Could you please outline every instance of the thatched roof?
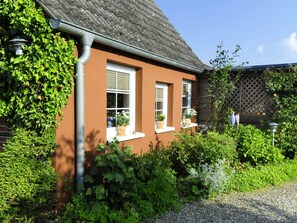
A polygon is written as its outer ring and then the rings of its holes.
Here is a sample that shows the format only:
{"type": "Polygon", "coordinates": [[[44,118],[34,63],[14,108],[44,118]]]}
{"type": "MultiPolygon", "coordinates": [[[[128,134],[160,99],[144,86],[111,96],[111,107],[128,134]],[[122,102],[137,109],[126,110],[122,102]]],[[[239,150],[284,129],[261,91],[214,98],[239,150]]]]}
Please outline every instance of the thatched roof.
{"type": "Polygon", "coordinates": [[[48,16],[55,19],[60,19],[114,39],[170,59],[181,63],[186,64],[199,70],[203,70],[205,66],[195,54],[175,29],[153,0],[36,0],[44,9],[48,16]]]}

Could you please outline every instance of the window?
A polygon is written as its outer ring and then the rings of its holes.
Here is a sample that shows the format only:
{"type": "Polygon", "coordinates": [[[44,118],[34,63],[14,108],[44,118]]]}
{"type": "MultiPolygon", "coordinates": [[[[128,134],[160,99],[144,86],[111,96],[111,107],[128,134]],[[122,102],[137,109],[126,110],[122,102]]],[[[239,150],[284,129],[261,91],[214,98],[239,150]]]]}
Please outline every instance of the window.
{"type": "Polygon", "coordinates": [[[114,64],[108,63],[107,68],[107,129],[107,138],[110,139],[116,136],[117,133],[116,130],[117,125],[116,114],[123,111],[128,112],[130,118],[130,122],[127,128],[127,133],[132,134],[135,129],[135,73],[135,69],[130,68],[114,64]]]}
{"type": "Polygon", "coordinates": [[[168,117],[168,85],[166,84],[157,83],[156,85],[155,100],[155,117],[156,121],[155,132],[158,133],[166,132],[170,131],[174,131],[176,129],[173,127],[168,127],[167,119],[168,117]],[[163,127],[159,126],[157,126],[157,116],[161,114],[164,114],[165,116],[164,125],[163,127]]]}
{"type": "Polygon", "coordinates": [[[191,106],[192,100],[191,102],[192,94],[192,85],[190,81],[183,81],[182,86],[182,119],[181,124],[182,128],[186,128],[193,127],[197,126],[197,123],[189,123],[191,124],[186,123],[186,119],[184,118],[183,114],[187,109],[191,108],[191,106]]]}
{"type": "Polygon", "coordinates": [[[183,114],[185,110],[189,108],[191,108],[191,99],[192,95],[191,93],[192,91],[191,82],[187,81],[183,81],[182,86],[182,112],[183,114]]]}
{"type": "Polygon", "coordinates": [[[157,83],[156,85],[155,102],[155,117],[156,117],[161,114],[164,114],[165,116],[164,124],[166,127],[167,120],[167,116],[168,98],[168,85],[164,84],[157,83]]]}

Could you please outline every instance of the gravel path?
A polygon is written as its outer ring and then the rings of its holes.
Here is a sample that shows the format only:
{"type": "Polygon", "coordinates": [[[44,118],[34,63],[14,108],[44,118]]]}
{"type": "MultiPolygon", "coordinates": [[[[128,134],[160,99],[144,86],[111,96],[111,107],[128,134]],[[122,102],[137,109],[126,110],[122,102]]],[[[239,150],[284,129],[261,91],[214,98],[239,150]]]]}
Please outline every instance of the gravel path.
{"type": "Polygon", "coordinates": [[[214,200],[205,200],[184,205],[178,212],[168,212],[157,219],[148,221],[151,223],[282,223],[297,223],[297,181],[266,189],[265,189],[254,192],[225,194],[220,196],[214,200]]]}

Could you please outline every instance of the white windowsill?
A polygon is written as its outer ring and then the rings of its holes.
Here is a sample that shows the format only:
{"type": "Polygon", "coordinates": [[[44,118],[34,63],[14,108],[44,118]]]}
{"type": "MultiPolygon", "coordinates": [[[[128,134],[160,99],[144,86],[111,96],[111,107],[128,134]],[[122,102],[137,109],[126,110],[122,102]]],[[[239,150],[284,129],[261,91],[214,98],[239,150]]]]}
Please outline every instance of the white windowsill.
{"type": "Polygon", "coordinates": [[[184,129],[189,128],[196,127],[199,125],[196,123],[191,123],[189,124],[191,125],[187,126],[182,125],[181,128],[184,129]]]}
{"type": "Polygon", "coordinates": [[[155,129],[155,133],[159,134],[157,133],[163,133],[168,132],[175,131],[175,128],[173,127],[166,127],[163,129],[155,129]]]}
{"type": "Polygon", "coordinates": [[[124,136],[115,136],[114,138],[106,140],[109,142],[109,143],[113,141],[115,140],[113,139],[117,139],[120,143],[121,142],[134,139],[141,138],[145,137],[145,133],[137,132],[135,132],[135,133],[124,136]]]}

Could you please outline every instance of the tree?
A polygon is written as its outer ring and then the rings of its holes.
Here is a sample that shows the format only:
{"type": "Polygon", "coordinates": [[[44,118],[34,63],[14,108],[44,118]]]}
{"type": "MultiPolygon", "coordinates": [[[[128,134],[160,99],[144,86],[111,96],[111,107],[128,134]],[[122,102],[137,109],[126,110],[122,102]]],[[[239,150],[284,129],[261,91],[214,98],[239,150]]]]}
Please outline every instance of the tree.
{"type": "Polygon", "coordinates": [[[229,50],[224,49],[223,42],[217,46],[216,55],[215,59],[210,60],[210,64],[214,67],[209,71],[209,87],[208,92],[211,99],[212,112],[209,118],[208,123],[216,130],[218,126],[219,116],[222,111],[223,106],[226,101],[232,94],[236,88],[236,84],[239,80],[242,74],[241,69],[244,64],[247,64],[247,62],[243,62],[238,66],[235,67],[236,62],[236,58],[239,56],[238,53],[241,49],[239,45],[236,45],[234,50],[230,54],[229,50]]]}

